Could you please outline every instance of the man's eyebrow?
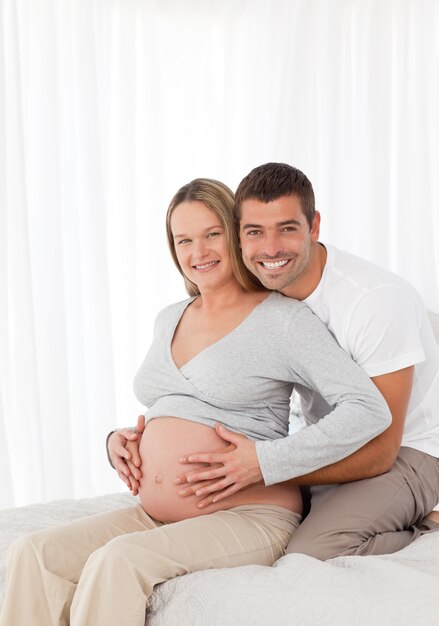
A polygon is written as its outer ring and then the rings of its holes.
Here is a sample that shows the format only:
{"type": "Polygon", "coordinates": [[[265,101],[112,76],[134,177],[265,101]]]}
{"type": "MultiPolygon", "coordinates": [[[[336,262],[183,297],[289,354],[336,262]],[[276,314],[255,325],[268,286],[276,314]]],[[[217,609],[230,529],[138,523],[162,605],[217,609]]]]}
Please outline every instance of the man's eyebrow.
{"type": "Polygon", "coordinates": [[[301,224],[302,223],[298,220],[292,219],[288,220],[286,220],[278,223],[277,225],[279,226],[292,225],[296,225],[300,226],[301,224]]]}
{"type": "MultiPolygon", "coordinates": [[[[276,226],[280,227],[288,225],[296,225],[300,226],[301,224],[300,220],[291,219],[290,220],[286,220],[281,222],[276,223],[276,226]]],[[[254,224],[248,223],[244,225],[243,224],[242,229],[257,228],[262,228],[264,227],[260,224],[254,224]]]]}
{"type": "Polygon", "coordinates": [[[254,224],[248,223],[242,226],[243,229],[254,228],[261,228],[262,226],[258,224],[254,224]]]}

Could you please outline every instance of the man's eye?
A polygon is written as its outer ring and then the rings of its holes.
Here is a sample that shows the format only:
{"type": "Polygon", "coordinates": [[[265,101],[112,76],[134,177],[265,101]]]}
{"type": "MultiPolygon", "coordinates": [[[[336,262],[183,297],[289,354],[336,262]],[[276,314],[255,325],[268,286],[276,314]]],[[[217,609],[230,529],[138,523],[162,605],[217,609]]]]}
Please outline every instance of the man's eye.
{"type": "Polygon", "coordinates": [[[282,229],[282,232],[294,232],[298,229],[295,227],[291,226],[287,226],[282,229]]]}
{"type": "Polygon", "coordinates": [[[262,232],[258,230],[250,230],[246,232],[247,235],[252,236],[256,236],[260,234],[262,232]]]}

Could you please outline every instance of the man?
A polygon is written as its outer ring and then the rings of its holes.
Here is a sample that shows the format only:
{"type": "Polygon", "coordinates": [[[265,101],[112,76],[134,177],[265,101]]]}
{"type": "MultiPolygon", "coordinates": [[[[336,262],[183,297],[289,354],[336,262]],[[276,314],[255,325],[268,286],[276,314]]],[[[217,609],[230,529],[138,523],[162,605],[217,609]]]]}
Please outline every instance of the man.
{"type": "MultiPolygon", "coordinates": [[[[363,260],[318,242],[320,217],[315,210],[314,195],[311,183],[302,172],[285,164],[269,163],[256,168],[240,183],[236,195],[236,206],[244,262],[266,287],[306,302],[328,327],[339,343],[370,376],[385,398],[394,420],[388,430],[352,455],[308,475],[293,477],[294,484],[315,485],[339,484],[332,487],[312,488],[311,512],[291,539],[287,552],[303,552],[323,559],[342,554],[377,554],[397,551],[428,530],[439,529],[439,513],[435,513],[427,520],[423,519],[439,501],[439,352],[423,305],[417,293],[402,279],[363,260]]],[[[200,492],[200,479],[220,478],[220,483],[205,488],[204,494],[217,494],[214,488],[225,488],[224,496],[246,486],[246,472],[252,473],[250,449],[255,448],[262,478],[266,466],[276,466],[275,452],[270,460],[263,456],[263,442],[249,445],[238,435],[218,429],[226,440],[239,447],[224,465],[225,455],[190,455],[190,461],[204,461],[223,464],[224,469],[192,473],[200,492]]],[[[299,388],[307,423],[311,425],[331,410],[317,394],[299,388]]]]}
{"type": "MultiPolygon", "coordinates": [[[[316,211],[312,184],[302,172],[285,164],[269,163],[256,168],[240,183],[236,195],[236,208],[244,262],[266,287],[306,302],[328,327],[339,343],[371,377],[388,403],[394,421],[389,429],[353,454],[322,468],[304,476],[291,474],[291,482],[311,486],[311,511],[291,540],[286,552],[300,552],[322,559],[349,554],[382,554],[399,550],[423,533],[439,529],[439,513],[429,513],[439,499],[439,354],[424,307],[417,293],[402,279],[363,260],[318,242],[320,217],[316,211]]],[[[179,478],[186,495],[199,494],[202,508],[263,478],[269,467],[271,476],[276,467],[276,450],[269,456],[263,442],[255,443],[218,425],[217,433],[232,446],[220,454],[190,454],[186,461],[211,463],[212,468],[183,474],[179,478]]],[[[298,388],[308,428],[332,409],[317,394],[298,388]]],[[[344,442],[327,442],[339,451],[344,442]]]]}

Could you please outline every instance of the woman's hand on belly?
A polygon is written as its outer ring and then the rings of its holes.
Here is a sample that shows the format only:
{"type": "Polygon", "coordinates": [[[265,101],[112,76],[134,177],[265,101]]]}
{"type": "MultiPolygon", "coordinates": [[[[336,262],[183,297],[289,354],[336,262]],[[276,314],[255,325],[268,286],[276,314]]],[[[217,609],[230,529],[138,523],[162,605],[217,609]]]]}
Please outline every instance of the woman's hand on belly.
{"type": "Polygon", "coordinates": [[[145,417],[141,414],[137,420],[137,424],[135,428],[125,428],[113,432],[108,439],[107,444],[107,450],[109,459],[119,476],[128,487],[132,491],[133,495],[137,495],[139,487],[141,475],[141,459],[139,453],[140,440],[145,427],[145,417]]]}
{"type": "Polygon", "coordinates": [[[198,508],[202,508],[218,502],[254,484],[264,483],[257,456],[255,443],[243,435],[229,431],[220,424],[216,424],[215,429],[218,436],[230,445],[221,452],[190,454],[182,459],[181,463],[206,463],[210,466],[205,469],[198,469],[187,472],[177,477],[176,484],[186,484],[178,493],[183,497],[196,495],[204,498],[197,504],[198,508]]]}

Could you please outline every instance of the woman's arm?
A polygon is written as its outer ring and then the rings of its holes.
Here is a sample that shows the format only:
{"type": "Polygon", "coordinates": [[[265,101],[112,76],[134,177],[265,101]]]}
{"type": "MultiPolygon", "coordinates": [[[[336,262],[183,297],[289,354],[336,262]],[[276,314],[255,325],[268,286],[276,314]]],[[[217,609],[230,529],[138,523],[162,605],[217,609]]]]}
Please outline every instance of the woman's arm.
{"type": "MultiPolygon", "coordinates": [[[[300,477],[335,463],[352,454],[389,427],[393,418],[383,397],[364,371],[359,368],[337,344],[323,325],[308,309],[302,309],[299,318],[284,338],[285,349],[283,357],[291,370],[292,378],[304,388],[316,390],[326,401],[328,408],[327,414],[292,436],[271,441],[259,441],[255,444],[241,435],[236,436],[237,452],[220,459],[218,455],[189,455],[190,462],[223,463],[222,473],[218,470],[209,470],[194,472],[191,477],[195,483],[205,478],[211,479],[215,476],[220,479],[221,487],[227,487],[222,496],[230,495],[233,487],[243,488],[251,476],[263,475],[265,484],[272,484],[294,478],[300,483],[300,477]],[[241,455],[250,459],[246,474],[243,463],[237,458],[241,455]],[[228,479],[229,470],[236,480],[233,486],[228,479]],[[255,457],[259,466],[258,473],[255,457]]],[[[223,430],[221,436],[228,441],[236,435],[223,430]]],[[[208,493],[201,485],[197,485],[197,490],[200,495],[208,493]]],[[[182,474],[180,484],[186,482],[182,474]]]]}

